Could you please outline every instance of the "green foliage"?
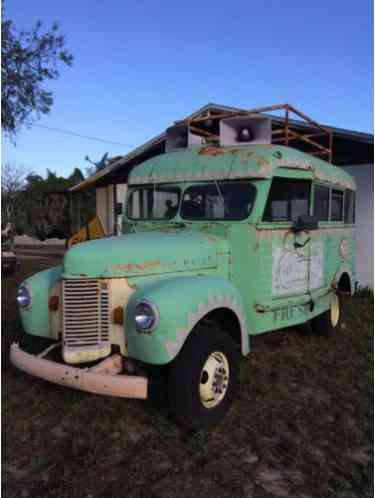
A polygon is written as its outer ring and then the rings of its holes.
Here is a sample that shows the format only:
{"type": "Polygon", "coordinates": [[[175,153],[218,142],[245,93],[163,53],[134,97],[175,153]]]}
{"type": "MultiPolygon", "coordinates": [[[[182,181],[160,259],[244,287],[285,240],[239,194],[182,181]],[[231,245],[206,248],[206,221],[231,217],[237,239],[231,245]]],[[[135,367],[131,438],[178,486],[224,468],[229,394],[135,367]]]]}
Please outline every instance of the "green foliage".
{"type": "Polygon", "coordinates": [[[12,21],[5,18],[2,22],[2,46],[1,50],[2,60],[2,109],[1,113],[2,121],[2,129],[13,139],[21,126],[31,124],[34,118],[49,113],[53,103],[52,92],[44,88],[45,81],[57,79],[60,75],[58,64],[71,65],[74,57],[65,48],[65,38],[59,32],[59,25],[55,22],[49,31],[42,32],[42,23],[38,21],[30,31],[18,31],[14,26],[12,21]]]}
{"type": "MultiPolygon", "coordinates": [[[[56,237],[63,238],[67,237],[85,222],[92,218],[95,214],[95,193],[91,191],[80,194],[73,194],[69,192],[70,188],[83,180],[84,176],[79,168],[75,168],[73,172],[67,177],[59,176],[54,172],[48,169],[45,179],[40,175],[32,173],[27,176],[24,185],[14,195],[14,208],[11,221],[14,225],[17,234],[25,234],[36,237],[42,240],[49,237],[56,237]],[[57,210],[51,212],[51,201],[64,201],[63,218],[53,218],[57,210]]],[[[58,202],[57,208],[62,203],[58,202]]]]}

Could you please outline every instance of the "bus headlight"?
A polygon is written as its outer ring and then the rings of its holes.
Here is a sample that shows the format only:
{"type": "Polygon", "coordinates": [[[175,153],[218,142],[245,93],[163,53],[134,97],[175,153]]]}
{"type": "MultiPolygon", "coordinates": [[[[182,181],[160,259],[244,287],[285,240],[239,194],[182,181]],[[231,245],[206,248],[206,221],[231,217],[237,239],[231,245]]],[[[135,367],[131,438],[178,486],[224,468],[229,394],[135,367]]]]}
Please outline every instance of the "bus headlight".
{"type": "Polygon", "coordinates": [[[25,308],[27,309],[31,307],[32,303],[32,298],[29,285],[26,283],[22,283],[19,288],[18,291],[17,297],[17,301],[20,307],[25,308]]]}
{"type": "Polygon", "coordinates": [[[135,324],[137,331],[147,333],[152,332],[157,326],[159,322],[159,313],[158,309],[155,304],[150,301],[146,300],[142,300],[137,304],[135,308],[134,315],[135,324]]]}

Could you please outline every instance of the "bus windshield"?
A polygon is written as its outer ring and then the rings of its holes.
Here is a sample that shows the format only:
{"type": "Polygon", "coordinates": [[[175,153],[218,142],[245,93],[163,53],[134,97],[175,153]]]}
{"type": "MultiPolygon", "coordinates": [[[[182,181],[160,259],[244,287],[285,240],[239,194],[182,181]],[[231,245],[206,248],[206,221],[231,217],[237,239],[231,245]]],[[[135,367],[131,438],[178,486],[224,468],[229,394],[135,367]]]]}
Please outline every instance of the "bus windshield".
{"type": "Polygon", "coordinates": [[[255,201],[256,189],[254,185],[247,181],[215,181],[208,183],[204,183],[189,186],[184,190],[180,209],[181,189],[176,185],[148,185],[135,188],[130,194],[127,207],[127,218],[134,220],[171,220],[179,214],[183,220],[241,220],[247,218],[251,212],[255,201]]]}

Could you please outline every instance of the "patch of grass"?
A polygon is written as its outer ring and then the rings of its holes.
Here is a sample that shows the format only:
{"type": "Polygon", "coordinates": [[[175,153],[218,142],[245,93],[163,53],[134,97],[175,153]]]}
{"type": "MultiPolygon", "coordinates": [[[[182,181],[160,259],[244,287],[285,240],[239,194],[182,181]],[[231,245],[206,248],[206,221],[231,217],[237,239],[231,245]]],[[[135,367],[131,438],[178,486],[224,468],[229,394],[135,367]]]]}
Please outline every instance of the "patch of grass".
{"type": "Polygon", "coordinates": [[[374,295],[373,289],[367,286],[357,286],[356,293],[355,292],[356,297],[360,297],[372,299],[373,301],[374,295]]]}
{"type": "Polygon", "coordinates": [[[317,336],[305,329],[290,329],[265,336],[263,350],[254,352],[241,364],[239,392],[230,413],[220,426],[213,431],[191,434],[181,429],[168,419],[167,409],[148,402],[101,397],[61,387],[27,376],[13,368],[7,361],[9,343],[21,337],[22,331],[15,304],[17,284],[28,275],[48,266],[48,261],[26,261],[16,279],[3,281],[3,389],[4,445],[3,479],[4,495],[8,498],[30,497],[91,498],[125,497],[152,498],[186,497],[219,498],[248,495],[257,498],[270,498],[275,487],[298,497],[335,498],[348,495],[359,498],[372,496],[373,372],[373,299],[369,295],[345,299],[345,320],[342,328],[330,337],[317,336]]]}

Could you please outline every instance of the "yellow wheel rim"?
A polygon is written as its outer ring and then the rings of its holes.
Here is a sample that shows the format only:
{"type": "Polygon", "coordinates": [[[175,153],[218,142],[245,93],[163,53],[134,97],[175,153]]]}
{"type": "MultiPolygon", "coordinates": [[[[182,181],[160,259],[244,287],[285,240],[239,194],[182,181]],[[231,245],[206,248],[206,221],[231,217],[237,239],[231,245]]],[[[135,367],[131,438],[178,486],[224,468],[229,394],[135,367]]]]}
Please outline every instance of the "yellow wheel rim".
{"type": "Polygon", "coordinates": [[[218,405],[224,398],[228,388],[229,376],[229,364],[227,358],[223,353],[216,351],[211,354],[207,359],[201,371],[199,391],[201,402],[205,408],[212,408],[218,405]]]}
{"type": "Polygon", "coordinates": [[[339,303],[339,299],[336,293],[333,293],[331,297],[331,310],[330,308],[331,321],[332,327],[336,327],[339,321],[340,312],[339,303]]]}

